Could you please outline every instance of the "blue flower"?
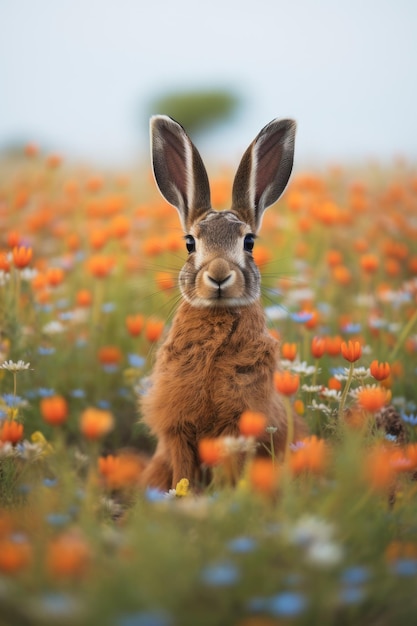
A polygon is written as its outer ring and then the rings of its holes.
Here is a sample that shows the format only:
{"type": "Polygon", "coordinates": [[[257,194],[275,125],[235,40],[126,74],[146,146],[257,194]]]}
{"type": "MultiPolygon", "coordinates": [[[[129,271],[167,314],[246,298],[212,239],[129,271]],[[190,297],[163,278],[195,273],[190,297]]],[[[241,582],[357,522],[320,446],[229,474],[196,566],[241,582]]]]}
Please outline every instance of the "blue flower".
{"type": "Polygon", "coordinates": [[[16,396],[12,394],[7,393],[2,395],[2,398],[6,405],[10,408],[16,408],[20,406],[23,400],[20,396],[16,396]]]}
{"type": "Polygon", "coordinates": [[[394,561],[391,565],[391,571],[399,576],[407,577],[416,576],[417,574],[417,559],[405,558],[401,558],[394,561]]]}
{"type": "Polygon", "coordinates": [[[355,334],[360,333],[362,329],[362,325],[359,323],[353,324],[355,323],[348,323],[343,326],[342,331],[348,334],[355,334]]]}
{"type": "Polygon", "coordinates": [[[138,368],[138,369],[143,367],[145,363],[145,358],[139,355],[135,354],[128,354],[128,361],[130,366],[134,368],[138,368]]]}
{"type": "Polygon", "coordinates": [[[68,514],[58,513],[51,513],[46,516],[46,522],[52,526],[63,526],[69,522],[71,518],[68,514]]]}
{"type": "Polygon", "coordinates": [[[156,502],[165,501],[166,499],[166,493],[156,488],[152,488],[148,487],[145,491],[145,497],[148,501],[152,502],[156,502]]]}
{"type": "Polygon", "coordinates": [[[114,311],[116,307],[114,303],[112,302],[107,302],[109,303],[104,303],[101,308],[102,312],[105,313],[110,313],[114,311]]]}
{"type": "Polygon", "coordinates": [[[292,313],[291,315],[291,319],[297,323],[305,323],[310,321],[313,317],[313,313],[304,311],[300,311],[302,312],[292,313]]]}
{"type": "Polygon", "coordinates": [[[220,587],[233,585],[237,582],[240,576],[238,568],[231,562],[227,561],[208,566],[203,569],[201,573],[201,578],[204,583],[209,586],[220,586],[220,587]]]}
{"type": "Polygon", "coordinates": [[[53,347],[49,347],[39,346],[38,349],[38,354],[42,356],[46,356],[54,354],[56,351],[57,350],[53,347]]]}
{"type": "Polygon", "coordinates": [[[58,479],[56,478],[44,478],[43,481],[43,485],[49,488],[56,486],[58,482],[58,479]]]}
{"type": "Polygon", "coordinates": [[[66,593],[54,592],[43,594],[39,599],[38,605],[42,613],[49,617],[56,618],[69,617],[74,618],[80,608],[77,600],[66,593]]]}
{"type": "Polygon", "coordinates": [[[267,604],[268,610],[273,616],[288,617],[295,617],[304,611],[307,605],[307,600],[304,594],[296,592],[285,591],[275,595],[270,598],[267,604]]]}
{"type": "Polygon", "coordinates": [[[341,576],[341,580],[343,584],[350,585],[359,585],[364,583],[368,581],[370,577],[370,573],[368,568],[361,566],[353,566],[347,568],[342,572],[341,576]]]}
{"type": "Polygon", "coordinates": [[[111,409],[110,408],[110,402],[106,400],[101,400],[97,402],[98,409],[99,408],[105,410],[111,409]]]}
{"type": "Polygon", "coordinates": [[[85,391],[82,389],[75,389],[71,391],[70,394],[73,398],[76,398],[81,399],[85,397],[85,391]]]}
{"type": "Polygon", "coordinates": [[[61,321],[69,321],[73,319],[74,315],[75,314],[71,311],[66,311],[59,313],[59,315],[58,316],[61,321]]]}
{"type": "Polygon", "coordinates": [[[413,426],[416,426],[417,424],[417,414],[411,414],[413,413],[407,414],[403,412],[401,414],[401,419],[405,422],[413,426]]]}
{"type": "Polygon", "coordinates": [[[234,539],[228,542],[227,546],[232,552],[239,553],[246,553],[251,552],[255,550],[257,546],[257,542],[251,537],[242,536],[234,539]]]}
{"type": "Polygon", "coordinates": [[[46,388],[42,388],[42,387],[38,389],[38,396],[43,398],[44,397],[50,397],[54,395],[55,395],[55,390],[51,388],[52,389],[46,388]]]}

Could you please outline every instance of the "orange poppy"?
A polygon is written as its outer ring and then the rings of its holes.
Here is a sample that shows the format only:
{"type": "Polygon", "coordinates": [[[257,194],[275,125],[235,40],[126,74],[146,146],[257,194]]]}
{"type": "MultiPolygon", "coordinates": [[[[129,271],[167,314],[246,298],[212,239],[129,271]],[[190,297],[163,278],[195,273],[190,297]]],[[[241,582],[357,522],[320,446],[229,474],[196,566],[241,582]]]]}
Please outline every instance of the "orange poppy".
{"type": "Polygon", "coordinates": [[[22,269],[28,266],[32,258],[33,252],[32,248],[23,246],[15,246],[12,251],[12,257],[14,266],[18,269],[22,269]]]}
{"type": "Polygon", "coordinates": [[[344,358],[351,363],[357,361],[361,356],[362,352],[362,348],[360,342],[356,341],[349,340],[348,342],[341,342],[341,353],[344,358]]]}
{"type": "Polygon", "coordinates": [[[22,439],[23,435],[23,425],[15,420],[5,420],[0,430],[0,442],[8,442],[14,444],[18,443],[22,439]]]}
{"type": "Polygon", "coordinates": [[[80,417],[80,429],[82,434],[88,439],[95,440],[105,436],[114,428],[114,420],[113,416],[109,411],[91,407],[89,407],[83,411],[80,417]]]}
{"type": "Polygon", "coordinates": [[[375,413],[383,408],[391,398],[391,393],[385,388],[374,385],[370,386],[365,386],[359,389],[357,393],[357,400],[359,405],[368,412],[375,413]]]}
{"type": "Polygon", "coordinates": [[[65,398],[59,395],[42,398],[40,405],[40,409],[43,420],[50,425],[57,426],[63,424],[66,420],[68,416],[68,404],[65,398]]]}
{"type": "Polygon", "coordinates": [[[263,432],[264,434],[267,423],[266,416],[262,413],[248,410],[243,412],[240,418],[239,423],[239,430],[242,435],[247,436],[259,437],[263,432]]]}
{"type": "Polygon", "coordinates": [[[293,374],[287,370],[280,372],[274,372],[274,381],[275,387],[279,393],[288,396],[292,395],[296,393],[299,387],[300,378],[298,374],[293,374]]]}
{"type": "Polygon", "coordinates": [[[292,343],[284,342],[281,347],[281,356],[285,359],[290,361],[294,361],[296,357],[297,353],[297,345],[296,343],[292,343]]]}
{"type": "Polygon", "coordinates": [[[391,368],[388,362],[380,362],[377,360],[373,360],[370,365],[370,372],[373,377],[374,378],[379,381],[385,380],[389,377],[391,372],[391,368]]]}
{"type": "Polygon", "coordinates": [[[126,327],[128,331],[131,336],[136,336],[140,335],[143,329],[145,321],[144,316],[140,314],[134,315],[128,315],[125,321],[126,327]]]}

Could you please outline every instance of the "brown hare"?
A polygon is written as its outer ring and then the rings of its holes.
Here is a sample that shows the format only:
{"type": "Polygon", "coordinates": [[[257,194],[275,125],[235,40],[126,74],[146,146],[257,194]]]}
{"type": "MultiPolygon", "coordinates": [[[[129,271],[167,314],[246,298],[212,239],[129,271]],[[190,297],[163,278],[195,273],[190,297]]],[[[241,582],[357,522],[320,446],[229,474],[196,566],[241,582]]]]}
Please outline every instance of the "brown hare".
{"type": "MultiPolygon", "coordinates": [[[[276,201],[284,191],[292,171],[296,123],[290,119],[274,120],[262,129],[243,156],[234,179],[231,210],[215,211],[211,208],[209,183],[205,167],[199,153],[180,124],[167,116],[159,115],[151,118],[152,161],[156,182],[163,197],[178,210],[184,234],[188,257],[178,277],[182,300],[166,337],[158,351],[148,390],[141,402],[143,420],[157,439],[157,448],[143,475],[143,484],[165,490],[174,487],[181,478],[188,478],[192,485],[198,485],[201,478],[198,445],[202,437],[239,436],[239,419],[243,411],[250,410],[264,413],[270,426],[276,427],[273,441],[278,454],[285,446],[287,432],[286,417],[281,398],[274,388],[273,377],[279,363],[279,345],[267,330],[264,311],[260,303],[260,273],[253,260],[252,251],[265,209],[276,201]]],[[[305,432],[300,418],[295,417],[294,441],[305,432]]],[[[270,435],[266,433],[259,441],[269,443],[270,435]]]]}

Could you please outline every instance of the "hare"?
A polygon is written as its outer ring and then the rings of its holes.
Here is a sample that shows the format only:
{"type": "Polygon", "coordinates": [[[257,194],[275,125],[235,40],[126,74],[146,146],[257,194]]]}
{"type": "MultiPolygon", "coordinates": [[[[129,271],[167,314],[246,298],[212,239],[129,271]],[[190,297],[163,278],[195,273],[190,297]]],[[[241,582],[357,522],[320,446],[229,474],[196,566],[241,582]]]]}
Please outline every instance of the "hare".
{"type": "MultiPolygon", "coordinates": [[[[270,426],[276,427],[274,442],[277,453],[284,449],[287,435],[287,421],[282,400],[274,388],[273,377],[279,363],[279,345],[267,330],[265,315],[260,302],[260,274],[252,255],[256,235],[260,228],[264,211],[280,197],[286,186],[292,171],[296,123],[291,119],[274,120],[262,129],[243,155],[234,180],[231,210],[215,211],[211,208],[209,181],[201,156],[181,125],[167,116],[160,115],[150,118],[153,170],[157,185],[163,197],[177,209],[184,232],[188,258],[179,274],[179,283],[182,299],[166,337],[158,351],[148,390],[141,402],[142,418],[157,439],[157,448],[143,475],[143,484],[165,490],[174,487],[181,478],[188,478],[194,486],[201,480],[198,444],[203,437],[239,436],[239,419],[243,411],[250,410],[265,413],[270,426]]],[[[305,432],[302,420],[295,415],[294,441],[305,432]]],[[[259,440],[269,444],[270,435],[266,433],[259,440]]]]}

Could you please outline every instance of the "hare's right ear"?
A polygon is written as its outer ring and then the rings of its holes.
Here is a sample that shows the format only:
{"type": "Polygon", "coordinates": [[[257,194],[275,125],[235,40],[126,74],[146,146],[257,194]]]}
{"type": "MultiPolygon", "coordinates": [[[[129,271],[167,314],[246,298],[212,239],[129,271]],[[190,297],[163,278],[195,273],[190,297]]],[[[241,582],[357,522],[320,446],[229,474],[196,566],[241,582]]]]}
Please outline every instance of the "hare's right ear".
{"type": "Polygon", "coordinates": [[[232,193],[232,207],[251,227],[255,234],[259,229],[265,209],[279,199],[287,184],[293,167],[294,145],[296,122],[290,119],[275,119],[263,128],[248,148],[242,158],[235,177],[232,193]]]}
{"type": "Polygon", "coordinates": [[[151,118],[150,123],[152,161],[155,178],[158,188],[165,199],[178,210],[184,231],[188,232],[191,225],[199,216],[211,208],[209,181],[206,170],[200,155],[181,125],[171,118],[164,115],[156,115],[151,118]]]}

